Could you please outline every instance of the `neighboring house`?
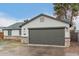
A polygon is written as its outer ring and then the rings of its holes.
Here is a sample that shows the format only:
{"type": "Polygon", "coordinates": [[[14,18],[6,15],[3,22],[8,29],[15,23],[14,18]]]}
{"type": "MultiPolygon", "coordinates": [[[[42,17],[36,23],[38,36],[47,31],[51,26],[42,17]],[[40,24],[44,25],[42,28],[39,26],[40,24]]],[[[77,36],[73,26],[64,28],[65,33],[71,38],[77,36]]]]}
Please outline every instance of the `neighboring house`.
{"type": "Polygon", "coordinates": [[[6,37],[11,37],[9,38],[16,37],[20,37],[21,35],[21,30],[20,26],[25,22],[20,22],[16,23],[7,27],[3,29],[4,35],[6,37]]]}
{"type": "Polygon", "coordinates": [[[76,36],[74,35],[75,38],[73,40],[75,39],[78,43],[79,41],[79,15],[73,18],[73,23],[72,30],[74,31],[75,29],[76,36]]]}
{"type": "Polygon", "coordinates": [[[59,20],[58,18],[58,20],[51,16],[45,15],[46,14],[41,14],[31,19],[27,22],[26,22],[20,26],[21,28],[21,36],[24,37],[28,37],[29,39],[29,44],[33,44],[31,45],[36,44],[41,44],[52,45],[65,46],[69,46],[70,44],[70,37],[69,24],[66,22],[62,20],[59,20]]]}
{"type": "Polygon", "coordinates": [[[3,29],[6,27],[0,27],[0,32],[3,32],[3,29]]]}
{"type": "Polygon", "coordinates": [[[75,17],[74,16],[73,23],[73,27],[74,27],[76,32],[79,32],[79,16],[75,17]]]}

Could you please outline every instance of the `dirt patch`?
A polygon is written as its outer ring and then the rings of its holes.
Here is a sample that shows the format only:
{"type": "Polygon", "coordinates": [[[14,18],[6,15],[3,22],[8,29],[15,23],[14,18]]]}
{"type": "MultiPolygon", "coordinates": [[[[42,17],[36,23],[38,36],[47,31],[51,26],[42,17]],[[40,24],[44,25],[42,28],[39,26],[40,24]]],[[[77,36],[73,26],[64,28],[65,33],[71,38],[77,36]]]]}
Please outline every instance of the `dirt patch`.
{"type": "Polygon", "coordinates": [[[0,56],[72,56],[73,54],[73,56],[77,55],[75,56],[79,55],[79,43],[77,42],[72,42],[71,46],[67,48],[51,47],[47,47],[33,46],[28,46],[27,44],[23,44],[20,42],[19,42],[12,40],[1,40],[0,43],[0,56]]]}
{"type": "Polygon", "coordinates": [[[13,40],[0,40],[0,51],[8,50],[9,49],[14,48],[21,45],[21,43],[17,41],[13,40]]]}

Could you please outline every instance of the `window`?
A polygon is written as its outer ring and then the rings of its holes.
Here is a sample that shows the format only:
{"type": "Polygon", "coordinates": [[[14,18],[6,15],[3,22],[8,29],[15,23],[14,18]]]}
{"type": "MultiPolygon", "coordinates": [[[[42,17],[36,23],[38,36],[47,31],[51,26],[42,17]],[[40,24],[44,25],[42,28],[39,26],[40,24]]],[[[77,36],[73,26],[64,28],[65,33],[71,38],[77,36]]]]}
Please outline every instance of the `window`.
{"type": "Polygon", "coordinates": [[[44,17],[41,17],[40,20],[40,22],[44,22],[44,17]]]}
{"type": "Polygon", "coordinates": [[[11,34],[12,30],[8,30],[8,36],[11,36],[12,34],[12,32],[11,34]]]}

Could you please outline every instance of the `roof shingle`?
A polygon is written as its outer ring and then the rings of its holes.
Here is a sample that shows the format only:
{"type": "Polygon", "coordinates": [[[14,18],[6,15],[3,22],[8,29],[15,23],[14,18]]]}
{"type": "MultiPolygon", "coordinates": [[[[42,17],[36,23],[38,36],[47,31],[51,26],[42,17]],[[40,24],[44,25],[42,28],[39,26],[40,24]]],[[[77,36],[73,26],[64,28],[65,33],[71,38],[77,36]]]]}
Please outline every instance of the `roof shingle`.
{"type": "Polygon", "coordinates": [[[25,22],[20,22],[16,23],[5,28],[3,29],[12,29],[16,30],[17,29],[21,29],[20,26],[25,22]]]}

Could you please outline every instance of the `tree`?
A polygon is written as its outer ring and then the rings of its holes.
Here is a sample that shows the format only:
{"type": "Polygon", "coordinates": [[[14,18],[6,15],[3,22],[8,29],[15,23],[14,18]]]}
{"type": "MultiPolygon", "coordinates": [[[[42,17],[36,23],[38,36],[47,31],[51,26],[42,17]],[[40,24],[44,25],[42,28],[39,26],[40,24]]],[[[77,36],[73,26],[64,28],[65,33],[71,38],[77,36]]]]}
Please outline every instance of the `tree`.
{"type": "Polygon", "coordinates": [[[62,20],[62,19],[66,19],[70,24],[71,27],[72,23],[72,19],[75,15],[76,17],[77,12],[78,14],[79,8],[79,3],[54,3],[53,6],[54,4],[54,9],[56,13],[55,13],[58,17],[58,18],[62,20]]]}

